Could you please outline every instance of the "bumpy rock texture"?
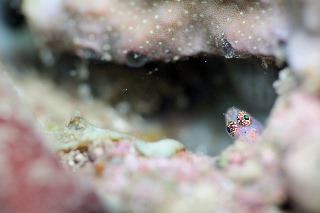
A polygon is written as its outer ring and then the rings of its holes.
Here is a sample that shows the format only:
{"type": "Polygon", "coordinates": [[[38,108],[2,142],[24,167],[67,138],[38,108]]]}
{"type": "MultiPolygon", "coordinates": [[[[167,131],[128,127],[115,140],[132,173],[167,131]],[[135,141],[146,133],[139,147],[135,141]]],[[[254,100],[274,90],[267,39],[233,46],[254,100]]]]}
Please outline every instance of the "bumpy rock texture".
{"type": "Polygon", "coordinates": [[[284,100],[278,101],[271,115],[269,122],[269,126],[265,133],[265,141],[278,147],[280,159],[282,163],[282,168],[287,182],[289,193],[294,202],[301,207],[309,212],[319,212],[320,208],[320,198],[314,195],[320,193],[320,184],[316,181],[320,176],[320,171],[316,168],[319,161],[319,156],[320,146],[318,138],[319,136],[319,126],[318,122],[320,118],[319,113],[320,103],[318,98],[304,93],[300,91],[294,91],[284,100]]]}
{"type": "Polygon", "coordinates": [[[291,22],[291,24],[289,41],[286,49],[288,61],[291,69],[296,77],[300,80],[301,86],[306,92],[314,94],[320,94],[320,77],[319,73],[320,67],[319,57],[320,55],[319,51],[320,45],[320,26],[319,21],[320,15],[316,12],[320,6],[320,1],[293,1],[290,5],[291,13],[289,13],[291,22]]]}
{"type": "Polygon", "coordinates": [[[18,99],[17,94],[7,75],[3,71],[1,66],[0,75],[0,97],[1,101],[0,112],[0,174],[1,178],[0,185],[0,208],[2,213],[17,212],[82,212],[107,212],[106,208],[90,185],[84,184],[63,168],[54,154],[47,145],[43,143],[45,140],[34,124],[30,114],[22,102],[18,99]]]}
{"type": "Polygon", "coordinates": [[[127,63],[132,66],[140,66],[151,59],[173,59],[202,52],[223,54],[227,57],[234,57],[238,54],[249,54],[269,56],[284,56],[289,68],[282,71],[275,86],[279,96],[261,139],[254,144],[237,141],[216,158],[191,153],[182,150],[171,158],[146,157],[137,152],[130,138],[112,140],[98,137],[67,150],[61,148],[61,144],[70,141],[65,130],[50,132],[54,143],[60,144],[55,148],[62,164],[92,185],[94,190],[69,174],[44,143],[44,139],[36,129],[23,104],[17,98],[6,76],[0,73],[0,94],[2,103],[0,109],[1,140],[0,149],[0,207],[7,212],[27,211],[32,212],[75,212],[106,211],[99,198],[113,210],[133,212],[236,212],[279,212],[288,210],[292,212],[320,212],[320,193],[318,164],[319,160],[320,80],[319,48],[320,44],[319,1],[314,0],[306,1],[291,0],[285,1],[254,0],[222,1],[91,1],[55,1],[25,0],[23,8],[44,58],[49,57],[49,52],[70,51],[85,57],[127,63]],[[280,41],[284,41],[285,56],[281,53],[280,41]]]}
{"type": "Polygon", "coordinates": [[[155,0],[151,1],[139,0],[115,0],[75,1],[69,0],[65,1],[59,0],[43,1],[25,0],[22,6],[29,23],[35,34],[38,45],[47,53],[50,48],[54,51],[69,51],[74,52],[83,57],[126,63],[131,66],[141,66],[150,59],[171,60],[176,60],[183,56],[195,55],[201,53],[221,54],[227,57],[234,57],[248,54],[252,55],[273,56],[279,52],[279,43],[286,40],[288,34],[283,0],[270,1],[262,0],[247,1],[243,0],[236,1],[214,0],[194,0],[190,1],[184,0],[165,1],[155,0]]]}
{"type": "Polygon", "coordinates": [[[78,114],[73,114],[68,127],[55,132],[53,141],[57,148],[62,163],[81,176],[89,177],[96,186],[100,194],[113,211],[122,212],[193,212],[199,210],[203,212],[221,211],[226,212],[280,212],[279,206],[287,197],[280,173],[278,157],[273,147],[268,144],[257,146],[239,141],[224,151],[219,157],[214,159],[208,156],[194,154],[181,149],[177,150],[175,144],[168,140],[166,144],[159,146],[160,142],[141,142],[137,143],[137,139],[130,136],[94,127],[78,114]],[[171,152],[171,158],[163,157],[169,155],[158,155],[165,150],[171,152]],[[152,154],[147,154],[141,150],[150,150],[151,146],[156,148],[152,154]]]}

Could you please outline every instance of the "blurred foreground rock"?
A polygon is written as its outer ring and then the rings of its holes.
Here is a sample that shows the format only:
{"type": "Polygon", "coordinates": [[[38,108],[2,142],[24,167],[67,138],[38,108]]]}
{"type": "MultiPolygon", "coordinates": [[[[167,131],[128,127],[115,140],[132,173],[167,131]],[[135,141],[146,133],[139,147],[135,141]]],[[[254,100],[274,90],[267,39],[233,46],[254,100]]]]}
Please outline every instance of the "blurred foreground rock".
{"type": "Polygon", "coordinates": [[[307,212],[320,212],[320,200],[318,194],[320,194],[320,185],[318,181],[320,174],[318,167],[320,147],[319,138],[320,134],[319,130],[320,110],[320,98],[298,91],[294,91],[285,99],[279,99],[270,117],[267,130],[265,132],[264,141],[277,147],[279,159],[286,182],[288,193],[294,204],[300,207],[307,212]]]}
{"type": "Polygon", "coordinates": [[[0,110],[0,186],[0,211],[4,213],[21,212],[39,213],[44,212],[107,212],[106,208],[103,204],[90,184],[82,182],[72,174],[64,169],[54,154],[52,149],[48,145],[44,143],[45,139],[34,123],[30,112],[23,102],[19,100],[11,82],[1,66],[0,75],[0,97],[1,101],[0,110]]]}

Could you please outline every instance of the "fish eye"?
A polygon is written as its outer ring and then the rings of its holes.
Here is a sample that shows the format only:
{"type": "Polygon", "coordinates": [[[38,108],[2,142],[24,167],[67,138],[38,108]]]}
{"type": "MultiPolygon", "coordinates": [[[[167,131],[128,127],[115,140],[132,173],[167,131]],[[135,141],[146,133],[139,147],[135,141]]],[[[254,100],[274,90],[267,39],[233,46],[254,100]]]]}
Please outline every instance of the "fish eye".
{"type": "Polygon", "coordinates": [[[233,137],[237,131],[238,127],[236,122],[232,121],[228,121],[226,125],[226,131],[233,137]]]}
{"type": "Polygon", "coordinates": [[[237,120],[238,124],[243,126],[247,126],[251,124],[252,122],[251,116],[246,112],[245,111],[241,111],[238,113],[237,120]]]}

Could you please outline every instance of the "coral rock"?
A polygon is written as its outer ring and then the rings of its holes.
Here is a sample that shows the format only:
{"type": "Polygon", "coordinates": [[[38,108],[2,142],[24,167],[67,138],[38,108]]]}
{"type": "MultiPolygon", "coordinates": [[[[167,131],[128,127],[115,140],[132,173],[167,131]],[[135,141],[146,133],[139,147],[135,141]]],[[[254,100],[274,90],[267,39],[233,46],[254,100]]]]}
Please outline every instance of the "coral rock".
{"type": "Polygon", "coordinates": [[[0,97],[1,101],[0,112],[0,174],[1,178],[0,185],[0,208],[2,213],[21,212],[32,212],[36,213],[45,212],[106,212],[106,209],[96,194],[89,185],[82,183],[69,172],[64,169],[52,151],[44,143],[45,140],[37,130],[30,115],[21,101],[17,99],[17,93],[13,90],[13,86],[4,72],[0,69],[0,97]]]}
{"type": "Polygon", "coordinates": [[[291,94],[285,99],[279,99],[271,115],[269,122],[268,127],[265,131],[265,141],[271,143],[276,144],[279,150],[279,156],[281,157],[282,167],[285,174],[285,179],[288,186],[289,195],[297,205],[309,212],[320,212],[320,200],[318,196],[313,196],[320,193],[320,183],[317,181],[320,177],[320,173],[318,168],[318,164],[320,160],[319,154],[320,150],[319,140],[320,134],[319,130],[320,110],[320,103],[319,98],[304,93],[300,91],[296,91],[291,94]]]}
{"type": "Polygon", "coordinates": [[[183,0],[168,1],[124,0],[109,0],[105,1],[99,0],[91,1],[53,0],[47,1],[35,0],[25,0],[23,4],[23,9],[29,23],[36,37],[36,41],[40,47],[47,47],[55,51],[71,51],[83,57],[126,63],[133,67],[142,65],[151,59],[170,60],[176,60],[182,57],[201,53],[222,54],[229,58],[239,55],[249,54],[267,56],[272,56],[277,52],[280,41],[286,40],[287,34],[287,29],[284,10],[284,4],[283,0],[269,1],[262,0],[248,1],[242,0],[238,1],[198,0],[189,1],[183,0]]]}

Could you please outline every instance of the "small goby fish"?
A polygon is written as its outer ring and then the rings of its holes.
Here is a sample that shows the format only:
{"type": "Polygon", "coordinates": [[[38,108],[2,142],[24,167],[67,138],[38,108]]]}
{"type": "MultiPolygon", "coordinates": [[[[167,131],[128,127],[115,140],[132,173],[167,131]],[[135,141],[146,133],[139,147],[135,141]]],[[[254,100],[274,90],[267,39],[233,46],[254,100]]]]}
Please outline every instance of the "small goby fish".
{"type": "Polygon", "coordinates": [[[264,127],[263,126],[259,121],[254,118],[248,113],[235,107],[232,107],[227,110],[225,114],[226,128],[227,133],[234,139],[237,140],[237,139],[249,142],[255,142],[262,132],[264,127]]]}

